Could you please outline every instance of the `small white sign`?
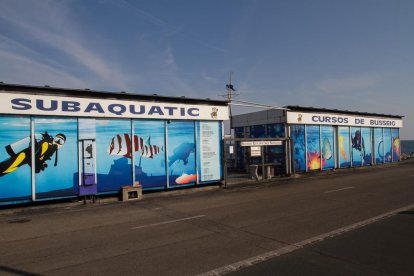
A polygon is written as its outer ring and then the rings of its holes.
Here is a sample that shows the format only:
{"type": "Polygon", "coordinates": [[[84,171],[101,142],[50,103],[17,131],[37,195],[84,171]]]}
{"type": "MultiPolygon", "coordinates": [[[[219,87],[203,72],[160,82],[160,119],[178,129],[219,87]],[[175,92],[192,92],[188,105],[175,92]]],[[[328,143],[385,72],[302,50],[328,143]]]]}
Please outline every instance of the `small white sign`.
{"type": "Polygon", "coordinates": [[[284,143],[281,141],[273,141],[269,140],[271,141],[244,141],[240,143],[242,147],[251,146],[272,146],[281,145],[284,143]]]}
{"type": "Polygon", "coordinates": [[[250,147],[250,152],[251,157],[261,156],[262,155],[261,152],[261,147],[259,146],[252,146],[254,147],[250,147]]]}
{"type": "Polygon", "coordinates": [[[199,135],[199,154],[200,162],[199,173],[200,181],[205,181],[218,180],[221,178],[220,161],[220,156],[219,152],[220,146],[219,140],[214,138],[219,137],[220,128],[220,124],[216,122],[200,122],[199,135]]]}

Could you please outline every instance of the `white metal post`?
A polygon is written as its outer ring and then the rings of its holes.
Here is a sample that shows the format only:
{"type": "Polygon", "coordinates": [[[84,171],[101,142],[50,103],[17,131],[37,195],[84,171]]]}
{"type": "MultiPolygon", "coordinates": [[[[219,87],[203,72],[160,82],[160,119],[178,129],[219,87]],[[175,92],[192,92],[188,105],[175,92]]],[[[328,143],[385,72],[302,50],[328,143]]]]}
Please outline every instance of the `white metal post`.
{"type": "Polygon", "coordinates": [[[131,155],[132,179],[132,186],[134,186],[136,180],[135,177],[135,141],[134,134],[135,136],[134,127],[134,120],[131,119],[130,121],[131,129],[131,137],[130,142],[132,143],[131,147],[132,153],[131,151],[131,155]]]}
{"type": "Polygon", "coordinates": [[[322,167],[323,163],[322,160],[323,156],[322,141],[322,127],[323,126],[319,125],[319,142],[320,150],[319,154],[320,162],[320,170],[321,172],[323,168],[322,167]]]}
{"type": "Polygon", "coordinates": [[[308,169],[308,154],[307,137],[307,126],[305,123],[304,128],[304,135],[305,151],[305,172],[306,172],[310,171],[308,169]]]}
{"type": "MultiPolygon", "coordinates": [[[[198,146],[198,139],[197,141],[198,134],[197,136],[198,128],[202,128],[201,127],[201,122],[197,123],[196,121],[193,122],[194,134],[194,148],[195,146],[194,153],[195,162],[196,178],[196,185],[199,185],[199,179],[200,175],[198,173],[198,154],[199,154],[197,150],[198,146]],[[198,124],[198,127],[197,126],[198,124]]],[[[201,129],[200,130],[201,132],[201,129]]]]}
{"type": "Polygon", "coordinates": [[[36,199],[36,190],[35,171],[35,165],[36,167],[35,158],[35,131],[35,124],[33,116],[30,117],[31,133],[30,132],[31,140],[31,144],[30,142],[31,148],[31,165],[32,163],[31,170],[31,179],[32,197],[32,201],[35,201],[36,199]]]}
{"type": "Polygon", "coordinates": [[[165,168],[167,179],[166,188],[169,189],[169,177],[168,160],[168,129],[169,123],[172,121],[168,120],[165,120],[164,123],[165,128],[164,126],[165,131],[164,135],[165,147],[165,168]]]}

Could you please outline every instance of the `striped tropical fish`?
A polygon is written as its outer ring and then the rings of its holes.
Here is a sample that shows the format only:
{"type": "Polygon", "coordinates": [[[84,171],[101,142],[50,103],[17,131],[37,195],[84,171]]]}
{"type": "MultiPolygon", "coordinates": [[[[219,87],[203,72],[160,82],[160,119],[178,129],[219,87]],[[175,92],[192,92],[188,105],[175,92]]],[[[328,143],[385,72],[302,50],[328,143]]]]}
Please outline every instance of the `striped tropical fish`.
{"type": "MultiPolygon", "coordinates": [[[[107,150],[108,155],[112,155],[123,156],[127,158],[132,158],[132,143],[131,139],[130,134],[125,133],[123,134],[118,134],[112,138],[107,150]]],[[[150,137],[145,139],[134,134],[134,146],[135,152],[141,151],[140,155],[147,158],[153,158],[153,156],[158,154],[163,151],[163,147],[160,147],[156,145],[151,145],[150,137]]]]}

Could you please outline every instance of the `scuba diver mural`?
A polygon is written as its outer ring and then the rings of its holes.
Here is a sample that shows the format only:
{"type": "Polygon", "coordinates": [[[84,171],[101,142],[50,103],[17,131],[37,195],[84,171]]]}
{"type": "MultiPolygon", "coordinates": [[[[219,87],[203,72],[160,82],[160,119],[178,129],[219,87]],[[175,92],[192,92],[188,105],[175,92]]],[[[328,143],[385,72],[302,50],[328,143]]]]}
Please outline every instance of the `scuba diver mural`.
{"type": "Polygon", "coordinates": [[[371,134],[371,130],[368,128],[362,128],[355,131],[353,136],[351,136],[351,143],[353,151],[353,155],[352,157],[353,161],[353,165],[359,165],[364,166],[371,165],[372,163],[372,153],[371,134]]]}
{"type": "Polygon", "coordinates": [[[352,148],[353,148],[359,151],[363,151],[365,149],[364,145],[364,141],[361,135],[361,131],[359,130],[357,130],[351,140],[352,142],[352,148]]]}
{"type": "MultiPolygon", "coordinates": [[[[49,165],[45,162],[51,159],[54,154],[55,156],[54,166],[57,166],[58,160],[58,151],[64,144],[66,140],[66,136],[64,134],[60,133],[54,137],[45,132],[46,133],[35,134],[35,144],[34,142],[35,150],[35,172],[38,173],[45,170],[49,165]]],[[[7,159],[0,162],[0,177],[13,172],[22,166],[26,164],[32,167],[31,148],[31,141],[30,137],[27,137],[5,147],[5,148],[10,157],[7,159]]]]}
{"type": "Polygon", "coordinates": [[[364,140],[361,134],[361,132],[359,129],[354,132],[353,136],[351,136],[351,144],[353,151],[352,150],[352,155],[353,165],[364,165],[365,147],[364,140]]]}

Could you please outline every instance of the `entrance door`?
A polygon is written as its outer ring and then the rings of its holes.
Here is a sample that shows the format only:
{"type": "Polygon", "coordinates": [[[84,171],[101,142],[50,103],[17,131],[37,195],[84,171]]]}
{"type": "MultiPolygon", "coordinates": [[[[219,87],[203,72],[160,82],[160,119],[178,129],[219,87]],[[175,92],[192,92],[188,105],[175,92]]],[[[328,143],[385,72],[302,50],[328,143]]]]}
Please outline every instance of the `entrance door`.
{"type": "Polygon", "coordinates": [[[81,171],[80,192],[80,196],[89,195],[93,195],[97,193],[97,187],[96,164],[96,144],[94,139],[86,139],[80,141],[81,150],[80,158],[81,156],[81,167],[82,165],[81,171]]]}

